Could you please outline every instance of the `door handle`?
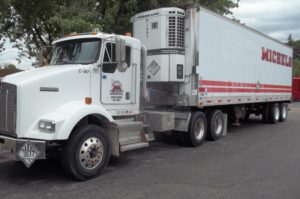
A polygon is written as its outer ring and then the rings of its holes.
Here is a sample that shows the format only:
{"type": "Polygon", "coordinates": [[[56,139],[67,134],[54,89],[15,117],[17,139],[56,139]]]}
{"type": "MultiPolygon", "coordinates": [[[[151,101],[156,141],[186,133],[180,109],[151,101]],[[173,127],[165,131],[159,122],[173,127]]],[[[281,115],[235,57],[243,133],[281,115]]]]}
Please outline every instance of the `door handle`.
{"type": "Polygon", "coordinates": [[[129,100],[130,98],[130,92],[126,92],[126,100],[129,100]]]}

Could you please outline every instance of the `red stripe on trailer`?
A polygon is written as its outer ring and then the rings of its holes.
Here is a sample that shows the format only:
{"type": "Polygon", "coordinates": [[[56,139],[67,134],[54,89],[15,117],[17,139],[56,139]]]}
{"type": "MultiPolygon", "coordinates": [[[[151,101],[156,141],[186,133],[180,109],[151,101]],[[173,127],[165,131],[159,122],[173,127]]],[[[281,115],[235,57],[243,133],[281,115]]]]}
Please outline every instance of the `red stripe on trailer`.
{"type": "Polygon", "coordinates": [[[199,92],[205,92],[206,91],[205,88],[199,88],[199,92]]]}
{"type": "Polygon", "coordinates": [[[263,84],[262,83],[261,88],[272,88],[287,89],[291,89],[292,87],[291,86],[277,85],[263,84]]]}
{"type": "Polygon", "coordinates": [[[199,83],[206,86],[220,86],[237,87],[256,87],[256,84],[236,82],[230,82],[222,81],[206,80],[199,80],[199,83]]]}
{"type": "Polygon", "coordinates": [[[258,86],[259,84],[260,88],[265,88],[276,89],[274,88],[281,89],[289,89],[293,88],[291,86],[281,85],[263,84],[246,83],[240,82],[230,82],[224,81],[206,80],[199,80],[199,83],[203,86],[218,86],[235,87],[251,87],[256,88],[257,84],[258,86]]]}
{"type": "Polygon", "coordinates": [[[243,88],[219,88],[213,87],[215,88],[199,88],[199,92],[207,92],[224,93],[291,93],[291,90],[272,89],[261,89],[243,88]]]}

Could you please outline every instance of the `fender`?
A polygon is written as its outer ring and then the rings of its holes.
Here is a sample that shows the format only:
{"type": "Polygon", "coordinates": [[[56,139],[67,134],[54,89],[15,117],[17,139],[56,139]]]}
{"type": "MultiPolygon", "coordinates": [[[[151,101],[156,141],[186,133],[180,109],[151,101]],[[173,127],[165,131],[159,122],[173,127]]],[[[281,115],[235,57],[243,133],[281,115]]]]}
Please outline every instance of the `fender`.
{"type": "Polygon", "coordinates": [[[113,122],[112,116],[100,105],[88,105],[81,101],[76,102],[72,102],[65,104],[52,112],[46,115],[40,117],[27,132],[24,137],[29,138],[39,139],[46,140],[67,140],[72,130],[79,121],[86,116],[93,114],[97,114],[101,115],[107,119],[108,121],[113,122]],[[54,133],[43,131],[39,129],[39,120],[47,120],[52,121],[56,124],[54,133]]]}

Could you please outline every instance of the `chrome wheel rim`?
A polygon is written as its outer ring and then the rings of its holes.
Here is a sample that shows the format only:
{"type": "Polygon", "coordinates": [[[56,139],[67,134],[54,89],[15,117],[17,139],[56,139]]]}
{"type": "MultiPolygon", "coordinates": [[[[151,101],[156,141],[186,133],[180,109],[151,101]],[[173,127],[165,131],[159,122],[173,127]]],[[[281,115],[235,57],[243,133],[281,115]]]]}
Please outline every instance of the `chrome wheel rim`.
{"type": "Polygon", "coordinates": [[[275,120],[279,120],[280,115],[280,111],[278,106],[276,106],[274,111],[275,113],[275,120]]]}
{"type": "Polygon", "coordinates": [[[80,149],[79,154],[79,158],[81,166],[85,169],[90,170],[96,168],[101,162],[103,158],[103,145],[100,139],[95,137],[90,137],[84,141],[80,149]]]}
{"type": "Polygon", "coordinates": [[[215,134],[218,135],[220,135],[222,131],[223,125],[223,124],[222,120],[219,116],[214,122],[213,126],[215,134]]]}
{"type": "Polygon", "coordinates": [[[197,140],[201,140],[203,138],[205,130],[205,126],[203,121],[200,119],[198,119],[195,124],[194,133],[195,137],[197,140]]]}
{"type": "Polygon", "coordinates": [[[282,108],[282,117],[284,120],[287,116],[287,108],[288,107],[284,106],[282,108]]]}

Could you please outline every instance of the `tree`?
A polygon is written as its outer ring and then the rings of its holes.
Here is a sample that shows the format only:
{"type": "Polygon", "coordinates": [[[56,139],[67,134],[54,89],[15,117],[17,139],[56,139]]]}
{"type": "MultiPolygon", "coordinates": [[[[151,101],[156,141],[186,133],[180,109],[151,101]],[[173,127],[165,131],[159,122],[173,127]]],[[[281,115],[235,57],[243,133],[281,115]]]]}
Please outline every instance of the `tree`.
{"type": "Polygon", "coordinates": [[[293,64],[293,76],[296,77],[294,76],[300,77],[300,40],[294,40],[293,41],[292,36],[290,33],[287,40],[288,41],[287,44],[288,45],[292,47],[293,47],[293,59],[294,57],[293,64]]]}
{"type": "Polygon", "coordinates": [[[291,34],[289,34],[287,41],[288,39],[288,43],[287,44],[291,46],[293,45],[293,41],[294,42],[291,34]]]}
{"type": "Polygon", "coordinates": [[[288,45],[292,47],[293,49],[294,54],[293,55],[294,59],[300,59],[300,40],[293,40],[292,36],[290,33],[287,40],[288,41],[287,44],[288,45]]]}
{"type": "Polygon", "coordinates": [[[300,77],[300,59],[294,59],[293,70],[293,77],[300,77]]]}
{"type": "Polygon", "coordinates": [[[4,69],[13,70],[17,69],[15,65],[13,64],[5,64],[4,67],[4,69]]]}
{"type": "MultiPolygon", "coordinates": [[[[0,38],[8,38],[16,42],[16,46],[21,50],[21,56],[37,56],[37,49],[44,48],[46,56],[50,51],[45,47],[50,45],[55,39],[72,32],[88,32],[97,29],[104,32],[124,34],[124,32],[131,30],[130,17],[137,13],[147,10],[169,6],[178,6],[183,7],[192,4],[200,4],[221,14],[227,14],[231,13],[230,9],[238,6],[238,1],[234,2],[230,0],[159,0],[106,0],[1,0],[2,4],[0,7],[0,38]],[[22,49],[23,45],[20,41],[25,42],[25,49],[22,49]]],[[[3,39],[0,43],[0,52],[3,44],[3,39]]]]}
{"type": "Polygon", "coordinates": [[[76,31],[80,32],[89,31],[93,28],[101,27],[101,20],[99,20],[100,15],[98,13],[96,9],[96,0],[66,0],[62,1],[58,0],[42,0],[44,1],[36,0],[4,0],[5,2],[1,9],[0,21],[5,23],[0,26],[2,34],[0,36],[9,38],[11,40],[16,41],[16,47],[21,48],[23,55],[26,53],[30,56],[36,56],[36,49],[48,46],[50,46],[54,39],[63,36],[63,34],[76,31]],[[22,50],[22,45],[19,41],[21,40],[25,42],[26,49],[22,50]]]}

